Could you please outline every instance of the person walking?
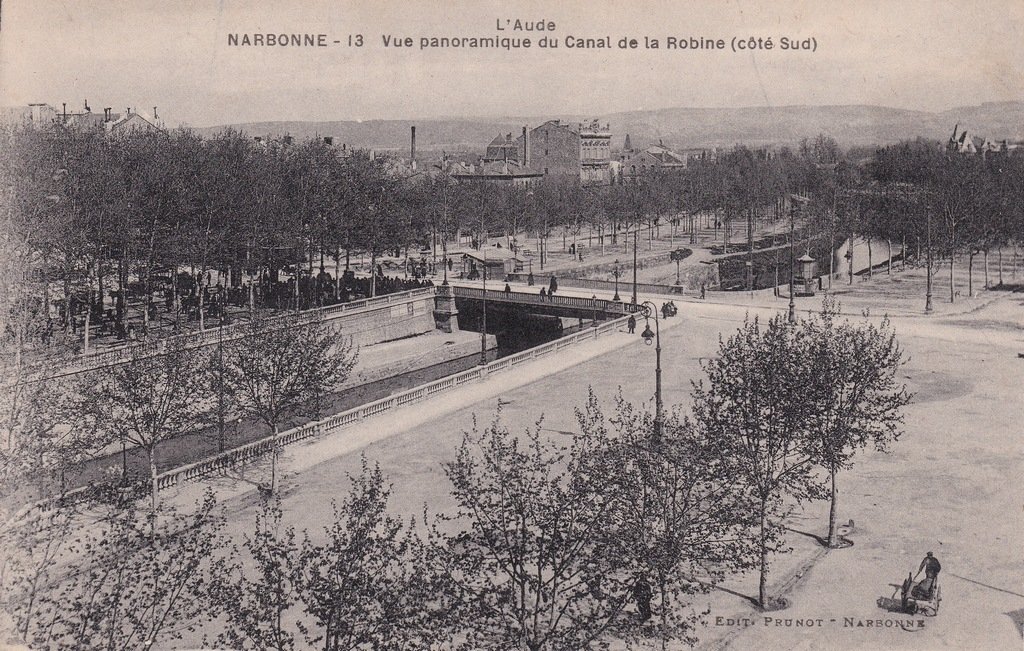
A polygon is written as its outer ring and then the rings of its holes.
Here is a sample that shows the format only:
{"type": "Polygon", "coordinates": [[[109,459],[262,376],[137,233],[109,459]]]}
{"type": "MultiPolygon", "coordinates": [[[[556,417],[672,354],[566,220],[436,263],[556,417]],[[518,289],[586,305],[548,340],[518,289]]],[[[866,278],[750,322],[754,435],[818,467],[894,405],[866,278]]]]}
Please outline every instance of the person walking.
{"type": "Polygon", "coordinates": [[[941,565],[937,558],[933,554],[933,552],[929,551],[921,562],[918,572],[916,576],[920,575],[921,571],[925,571],[926,579],[936,579],[941,569],[941,565]]]}
{"type": "Polygon", "coordinates": [[[700,297],[703,301],[706,297],[706,284],[702,282],[700,289],[700,297]]]}
{"type": "Polygon", "coordinates": [[[510,286],[507,282],[504,287],[504,293],[507,294],[511,294],[512,291],[510,286]]]}
{"type": "Polygon", "coordinates": [[[627,322],[628,334],[635,334],[636,321],[635,316],[631,315],[630,316],[627,322]]]}

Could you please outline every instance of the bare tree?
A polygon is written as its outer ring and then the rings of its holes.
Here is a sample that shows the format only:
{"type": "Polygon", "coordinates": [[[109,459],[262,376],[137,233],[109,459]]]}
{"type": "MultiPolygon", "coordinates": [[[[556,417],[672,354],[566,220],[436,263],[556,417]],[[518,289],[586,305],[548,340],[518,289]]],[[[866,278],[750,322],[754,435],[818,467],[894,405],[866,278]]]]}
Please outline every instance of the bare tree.
{"type": "Polygon", "coordinates": [[[770,609],[776,605],[768,600],[767,587],[770,553],[780,549],[784,499],[790,498],[798,500],[820,498],[824,491],[814,472],[818,459],[815,449],[809,445],[811,420],[807,418],[802,397],[811,377],[802,330],[791,328],[781,314],[764,323],[748,319],[736,334],[720,342],[718,354],[703,365],[708,379],[693,386],[694,421],[702,438],[717,448],[713,456],[729,461],[729,471],[740,476],[754,497],[753,509],[758,519],[759,582],[758,603],[763,608],[770,609]]]}
{"type": "MultiPolygon", "coordinates": [[[[692,609],[693,595],[707,592],[727,576],[754,566],[758,557],[753,530],[756,526],[750,496],[739,476],[728,472],[728,460],[718,457],[715,448],[699,438],[697,430],[675,415],[668,419],[657,442],[652,438],[654,417],[619,398],[610,424],[605,418],[592,392],[585,408],[576,412],[582,432],[602,442],[609,423],[616,433],[608,439],[608,462],[605,480],[615,487],[616,511],[605,527],[608,546],[628,561],[630,571],[649,580],[659,604],[657,628],[662,650],[675,640],[696,644],[695,631],[706,613],[692,609]]],[[[623,631],[627,636],[634,633],[635,628],[623,631]]]]}
{"type": "Polygon", "coordinates": [[[208,411],[209,385],[206,356],[180,339],[170,339],[163,342],[163,351],[154,355],[140,349],[133,349],[133,357],[126,363],[106,367],[97,373],[92,384],[85,388],[81,410],[92,413],[111,442],[119,441],[142,448],[148,457],[151,505],[156,510],[158,499],[158,449],[161,444],[192,430],[202,423],[208,411]]]}
{"type": "Polygon", "coordinates": [[[209,608],[202,589],[214,551],[224,544],[220,534],[223,523],[210,494],[190,513],[165,508],[141,514],[130,497],[115,501],[99,512],[87,516],[62,513],[47,515],[28,526],[5,576],[5,596],[21,639],[35,648],[66,650],[87,648],[115,651],[150,647],[159,640],[173,641],[208,618],[209,608]],[[44,544],[36,547],[33,539],[44,544]]]}
{"type": "Polygon", "coordinates": [[[244,556],[237,545],[233,545],[229,554],[215,561],[208,589],[211,601],[226,624],[216,640],[217,644],[237,649],[259,651],[290,651],[296,648],[296,623],[288,613],[297,602],[300,587],[293,582],[296,576],[295,562],[299,552],[293,528],[282,526],[282,512],[279,498],[263,501],[257,515],[253,534],[243,539],[244,556]]]}
{"type": "Polygon", "coordinates": [[[429,572],[420,559],[422,551],[413,531],[386,511],[390,490],[378,466],[371,467],[364,457],[360,474],[350,477],[351,489],[341,502],[334,505],[334,519],[324,528],[324,543],[316,543],[307,532],[298,555],[296,584],[302,586],[298,594],[307,614],[316,622],[316,629],[306,631],[305,638],[309,645],[322,645],[323,651],[354,651],[367,648],[398,651],[428,648],[434,639],[430,602],[437,598],[429,590],[429,572]]]}
{"type": "Polygon", "coordinates": [[[451,525],[462,529],[453,535],[434,530],[432,538],[447,551],[439,555],[457,599],[456,620],[473,648],[499,649],[520,648],[554,651],[591,648],[611,626],[626,604],[630,588],[620,575],[622,561],[603,542],[602,530],[609,524],[615,504],[611,486],[605,481],[592,440],[577,434],[568,446],[542,438],[539,425],[520,440],[496,421],[482,432],[467,433],[455,460],[445,465],[458,508],[451,525]]]}
{"type": "Polygon", "coordinates": [[[808,348],[805,354],[811,361],[811,380],[803,393],[806,416],[814,421],[808,431],[813,433],[817,447],[818,463],[828,471],[830,478],[830,507],[827,543],[830,548],[839,546],[836,525],[839,492],[836,483],[837,472],[851,466],[855,453],[871,444],[881,452],[900,437],[903,421],[902,409],[912,397],[895,376],[904,362],[903,353],[886,318],[877,326],[868,322],[857,324],[839,320],[839,306],[829,298],[819,315],[800,322],[808,348]]]}
{"type": "Polygon", "coordinates": [[[356,357],[350,340],[343,338],[337,330],[320,321],[311,321],[292,316],[280,317],[271,322],[254,314],[246,325],[240,337],[226,346],[224,353],[223,383],[240,411],[270,427],[274,436],[271,464],[270,485],[263,488],[271,493],[276,491],[278,478],[277,465],[279,450],[277,435],[286,417],[301,414],[319,414],[324,400],[333,388],[346,378],[355,364],[356,357]]]}

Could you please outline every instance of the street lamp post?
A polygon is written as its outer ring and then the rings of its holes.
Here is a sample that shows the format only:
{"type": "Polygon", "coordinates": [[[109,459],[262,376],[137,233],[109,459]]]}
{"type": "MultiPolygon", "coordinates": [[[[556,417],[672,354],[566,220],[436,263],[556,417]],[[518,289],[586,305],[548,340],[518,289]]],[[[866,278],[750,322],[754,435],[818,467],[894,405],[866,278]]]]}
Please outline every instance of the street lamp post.
{"type": "Polygon", "coordinates": [[[593,321],[592,326],[596,328],[598,324],[597,307],[597,301],[596,294],[592,294],[593,317],[593,321]]]}
{"type": "Polygon", "coordinates": [[[790,235],[790,253],[791,255],[789,275],[789,292],[788,323],[795,323],[795,308],[794,289],[795,285],[794,280],[795,255],[794,250],[795,226],[795,218],[796,206],[792,205],[790,211],[791,222],[790,235]]]}
{"type": "Polygon", "coordinates": [[[223,300],[219,310],[218,335],[218,375],[217,380],[218,402],[218,452],[223,452],[225,447],[225,408],[226,410],[224,391],[225,391],[224,382],[223,332],[224,322],[224,307],[223,300]]]}
{"type": "Polygon", "coordinates": [[[620,267],[620,263],[617,258],[614,262],[615,267],[612,273],[615,280],[615,291],[613,299],[615,301],[621,301],[618,290],[618,285],[619,279],[622,273],[620,267]]]}
{"type": "Polygon", "coordinates": [[[637,304],[637,252],[638,232],[639,228],[634,230],[633,263],[633,276],[632,293],[631,304],[637,304]]]}
{"type": "Polygon", "coordinates": [[[482,258],[482,286],[483,290],[482,309],[481,344],[480,363],[482,366],[487,364],[486,353],[487,348],[486,343],[487,334],[486,330],[487,314],[486,291],[486,278],[487,274],[486,259],[487,248],[486,245],[486,237],[483,232],[484,225],[483,214],[481,210],[481,214],[482,258]]]}
{"type": "Polygon", "coordinates": [[[927,237],[926,260],[926,300],[925,313],[933,313],[932,292],[932,255],[931,232],[931,212],[930,208],[926,208],[926,229],[927,237]]]}
{"type": "Polygon", "coordinates": [[[660,328],[657,307],[650,301],[644,301],[641,305],[646,322],[645,329],[641,335],[647,345],[655,344],[656,359],[655,380],[655,414],[652,441],[655,446],[660,445],[661,439],[663,422],[661,364],[660,328]],[[655,323],[655,330],[652,332],[649,326],[649,320],[653,316],[655,323]]]}
{"type": "Polygon", "coordinates": [[[486,344],[487,334],[486,330],[487,324],[486,282],[487,269],[486,262],[482,265],[483,289],[482,312],[481,342],[480,365],[487,365],[486,353],[487,348],[486,344]]]}

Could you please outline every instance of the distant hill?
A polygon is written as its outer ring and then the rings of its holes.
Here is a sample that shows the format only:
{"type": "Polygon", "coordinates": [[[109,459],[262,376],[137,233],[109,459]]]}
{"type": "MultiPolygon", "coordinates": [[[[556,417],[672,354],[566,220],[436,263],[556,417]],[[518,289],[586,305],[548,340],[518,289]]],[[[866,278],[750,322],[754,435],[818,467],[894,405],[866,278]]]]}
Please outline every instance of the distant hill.
{"type": "Polygon", "coordinates": [[[524,125],[534,126],[548,119],[559,118],[572,122],[598,117],[602,123],[610,123],[614,135],[613,148],[620,148],[627,132],[634,146],[645,146],[663,140],[665,145],[680,149],[729,146],[739,143],[750,145],[795,145],[803,138],[812,138],[819,133],[831,134],[843,147],[885,144],[918,137],[944,140],[951,134],[955,123],[973,134],[994,139],[1024,140],[1024,102],[997,102],[937,112],[917,111],[867,105],[831,106],[792,106],[708,109],[696,108],[675,108],[614,113],[600,116],[558,116],[309,122],[266,122],[224,125],[197,129],[202,134],[209,135],[229,126],[256,136],[277,136],[289,134],[301,140],[313,136],[333,136],[336,142],[355,147],[409,152],[409,126],[417,126],[417,147],[419,151],[482,151],[498,133],[518,135],[524,125]]]}

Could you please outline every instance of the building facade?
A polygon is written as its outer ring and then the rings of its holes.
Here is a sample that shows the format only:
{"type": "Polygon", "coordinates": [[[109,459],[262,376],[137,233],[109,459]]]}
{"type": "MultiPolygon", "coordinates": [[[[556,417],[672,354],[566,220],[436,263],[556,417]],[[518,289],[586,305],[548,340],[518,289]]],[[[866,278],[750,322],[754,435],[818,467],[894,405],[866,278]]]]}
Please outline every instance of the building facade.
{"type": "Polygon", "coordinates": [[[606,185],[612,181],[610,168],[611,156],[610,147],[612,134],[609,125],[601,125],[597,120],[587,123],[563,123],[559,120],[550,120],[524,133],[516,142],[517,150],[525,152],[525,166],[548,174],[577,176],[582,183],[590,185],[606,185]]]}
{"type": "Polygon", "coordinates": [[[484,182],[503,185],[522,186],[528,186],[537,182],[543,176],[543,172],[523,166],[514,161],[504,160],[500,161],[482,161],[478,164],[472,165],[461,163],[449,165],[448,171],[452,178],[459,182],[484,182]]]}
{"type": "Polygon", "coordinates": [[[483,159],[484,163],[504,161],[520,162],[520,153],[521,149],[519,143],[521,139],[513,139],[511,132],[503,136],[500,134],[488,144],[483,159]]]}
{"type": "Polygon", "coordinates": [[[617,169],[621,180],[631,180],[646,173],[650,170],[681,170],[687,168],[687,160],[685,156],[677,153],[665,147],[662,143],[640,150],[631,148],[628,134],[626,140],[626,148],[618,154],[618,164],[617,169]]]}
{"type": "Polygon", "coordinates": [[[997,141],[972,135],[965,129],[960,133],[958,123],[954,128],[953,133],[947,143],[947,151],[964,154],[978,154],[982,155],[1000,153],[1005,154],[1022,148],[1022,142],[1005,140],[997,141]]]}
{"type": "Polygon", "coordinates": [[[81,129],[102,129],[109,133],[122,133],[137,130],[150,130],[163,129],[163,122],[158,118],[155,106],[151,115],[136,110],[129,107],[124,114],[113,112],[111,108],[104,108],[102,113],[94,113],[86,100],[81,110],[68,110],[66,103],[59,109],[44,103],[33,103],[24,108],[20,107],[5,110],[3,122],[28,125],[37,128],[55,123],[62,124],[70,128],[81,129]]]}

